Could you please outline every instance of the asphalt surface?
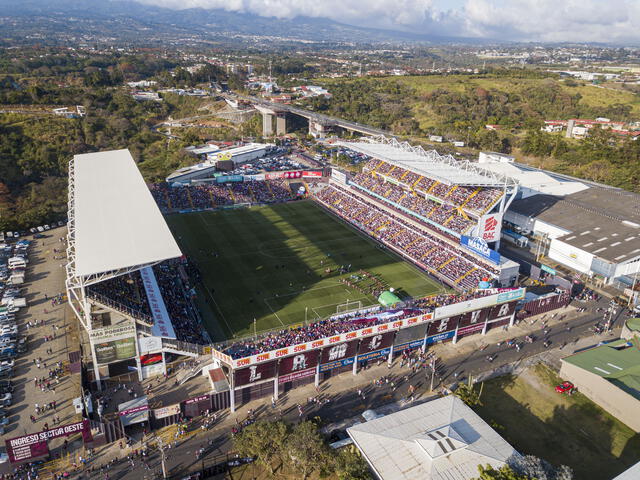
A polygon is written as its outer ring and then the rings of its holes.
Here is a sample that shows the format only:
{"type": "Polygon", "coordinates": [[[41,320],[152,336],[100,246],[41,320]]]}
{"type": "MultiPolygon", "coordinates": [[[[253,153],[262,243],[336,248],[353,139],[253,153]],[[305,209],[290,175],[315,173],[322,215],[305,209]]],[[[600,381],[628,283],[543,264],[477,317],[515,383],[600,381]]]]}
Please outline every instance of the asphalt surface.
{"type": "MultiPolygon", "coordinates": [[[[413,384],[420,393],[426,394],[430,381],[430,370],[419,370],[414,374],[406,368],[400,374],[396,368],[388,372],[383,365],[380,369],[381,375],[390,375],[395,381],[396,389],[392,388],[391,383],[376,387],[371,385],[362,389],[363,399],[355,388],[332,396],[329,402],[320,406],[314,405],[305,408],[304,416],[311,418],[319,415],[325,423],[333,423],[355,414],[347,412],[361,412],[367,408],[376,408],[406,397],[409,384],[413,384]],[[409,377],[406,381],[405,374],[409,377]]],[[[544,332],[540,320],[533,324],[535,340],[532,344],[524,344],[519,351],[504,344],[489,344],[485,350],[476,350],[469,354],[452,357],[442,362],[439,371],[439,380],[446,385],[470,375],[474,376],[538,354],[548,349],[543,346],[544,332]],[[495,357],[492,362],[487,361],[487,356],[495,357]]],[[[166,450],[166,467],[170,475],[181,475],[174,478],[183,478],[188,472],[201,468],[203,461],[208,465],[223,460],[232,448],[231,433],[228,426],[215,428],[187,439],[170,449],[166,450]],[[205,448],[205,455],[196,455],[201,448],[205,448]]],[[[584,306],[589,309],[578,317],[552,327],[546,336],[551,343],[550,350],[566,343],[567,355],[579,339],[593,336],[596,322],[602,323],[603,313],[594,311],[597,307],[604,308],[608,307],[608,299],[602,299],[597,303],[593,302],[583,303],[574,301],[574,306],[584,306]]],[[[134,480],[161,478],[160,453],[154,452],[144,459],[134,459],[133,464],[125,459],[105,470],[109,475],[110,480],[134,480]]],[[[296,403],[274,409],[269,404],[269,399],[265,398],[263,407],[257,413],[259,418],[281,418],[293,422],[300,418],[296,403]]],[[[622,320],[626,317],[623,310],[619,308],[611,331],[596,337],[608,340],[619,337],[622,320]]],[[[83,474],[81,478],[104,479],[104,473],[95,472],[83,474]]],[[[97,468],[101,463],[98,458],[88,464],[97,468]]],[[[558,315],[562,315],[562,310],[558,310],[558,315]]]]}

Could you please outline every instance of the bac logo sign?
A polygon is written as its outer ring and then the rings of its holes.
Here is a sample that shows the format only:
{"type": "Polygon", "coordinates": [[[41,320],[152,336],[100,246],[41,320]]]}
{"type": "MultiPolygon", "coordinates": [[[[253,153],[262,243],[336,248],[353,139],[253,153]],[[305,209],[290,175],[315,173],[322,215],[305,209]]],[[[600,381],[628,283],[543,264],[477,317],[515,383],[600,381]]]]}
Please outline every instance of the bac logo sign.
{"type": "Polygon", "coordinates": [[[495,217],[490,217],[485,219],[483,233],[483,240],[490,240],[494,238],[496,233],[496,230],[498,223],[495,217]]]}

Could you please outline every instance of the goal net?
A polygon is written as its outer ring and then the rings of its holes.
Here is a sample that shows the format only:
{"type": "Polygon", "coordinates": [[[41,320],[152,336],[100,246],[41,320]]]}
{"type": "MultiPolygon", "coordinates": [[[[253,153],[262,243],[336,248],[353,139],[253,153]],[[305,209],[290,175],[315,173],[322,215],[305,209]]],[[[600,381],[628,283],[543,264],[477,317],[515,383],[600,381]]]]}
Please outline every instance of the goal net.
{"type": "Polygon", "coordinates": [[[349,301],[345,303],[341,304],[336,305],[336,314],[348,313],[349,312],[358,310],[362,309],[362,302],[358,300],[359,301],[349,301]]]}

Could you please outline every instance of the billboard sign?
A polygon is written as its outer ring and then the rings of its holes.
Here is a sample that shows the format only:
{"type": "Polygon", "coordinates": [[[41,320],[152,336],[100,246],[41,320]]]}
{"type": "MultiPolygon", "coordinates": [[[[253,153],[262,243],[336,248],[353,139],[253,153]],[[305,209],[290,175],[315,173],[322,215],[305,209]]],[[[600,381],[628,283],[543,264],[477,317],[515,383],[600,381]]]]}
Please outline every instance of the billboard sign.
{"type": "Polygon", "coordinates": [[[322,177],[322,171],[320,170],[318,171],[303,171],[303,178],[318,178],[322,177]]]}
{"type": "Polygon", "coordinates": [[[514,300],[519,300],[524,298],[525,292],[524,287],[519,289],[510,291],[498,294],[496,301],[497,304],[508,302],[514,300]]]}
{"type": "Polygon", "coordinates": [[[359,363],[362,362],[385,356],[388,356],[391,350],[390,348],[386,348],[384,349],[375,351],[360,355],[360,353],[357,358],[357,359],[359,363]]]}
{"type": "Polygon", "coordinates": [[[94,344],[94,349],[96,362],[100,364],[105,364],[128,359],[136,356],[136,351],[135,336],[113,341],[98,343],[94,344]]]}
{"type": "Polygon", "coordinates": [[[354,363],[354,357],[350,357],[342,359],[321,364],[320,367],[320,372],[325,372],[339,367],[351,365],[354,363]]]}
{"type": "Polygon", "coordinates": [[[159,419],[178,414],[181,412],[180,403],[175,404],[153,410],[154,418],[159,419]]]}
{"type": "Polygon", "coordinates": [[[273,360],[273,361],[262,363],[244,368],[234,371],[234,386],[236,387],[250,384],[275,377],[277,360],[273,360]]]}
{"type": "Polygon", "coordinates": [[[358,359],[360,360],[361,356],[370,352],[371,352],[389,347],[392,343],[395,332],[386,332],[388,333],[379,334],[366,338],[361,341],[358,353],[358,359]]]}
{"type": "Polygon", "coordinates": [[[465,235],[461,235],[460,240],[460,245],[473,252],[496,264],[500,263],[501,256],[498,252],[489,248],[487,241],[482,238],[476,237],[470,237],[465,235]]]}
{"type": "Polygon", "coordinates": [[[466,326],[467,327],[458,328],[457,334],[458,336],[467,335],[483,330],[485,324],[483,321],[482,323],[466,326]]]}
{"type": "Polygon", "coordinates": [[[108,342],[125,338],[135,335],[136,331],[135,323],[129,321],[113,326],[106,327],[104,328],[94,329],[89,332],[89,336],[91,343],[97,343],[108,342]]]}
{"type": "Polygon", "coordinates": [[[154,323],[151,329],[151,333],[155,336],[175,339],[176,335],[163,298],[160,291],[155,275],[151,267],[145,267],[139,270],[147,297],[154,323]]]}
{"type": "Polygon", "coordinates": [[[476,310],[462,314],[459,318],[458,327],[458,333],[462,329],[468,326],[479,325],[484,325],[489,315],[489,308],[484,309],[476,310]]]}
{"type": "Polygon", "coordinates": [[[243,182],[244,178],[242,175],[221,175],[216,177],[216,183],[241,182],[243,182]]]}
{"type": "Polygon", "coordinates": [[[459,314],[480,309],[486,307],[513,300],[524,298],[526,288],[518,288],[516,289],[512,289],[505,292],[493,294],[457,303],[436,308],[434,316],[437,320],[444,317],[450,317],[459,314]]]}
{"type": "Polygon", "coordinates": [[[432,336],[427,338],[427,344],[432,344],[450,339],[455,335],[455,330],[451,330],[451,331],[444,333],[432,336]]]}
{"type": "MultiPolygon", "coordinates": [[[[433,318],[433,313],[428,313],[413,317],[391,321],[386,323],[336,335],[308,342],[254,355],[249,357],[234,359],[228,362],[234,368],[240,368],[249,365],[286,357],[298,353],[346,342],[351,340],[369,337],[378,333],[384,333],[428,322],[433,318]]],[[[216,357],[224,360],[228,355],[220,354],[216,357]]]]}
{"type": "Polygon", "coordinates": [[[296,380],[309,377],[315,375],[316,368],[309,368],[309,369],[297,371],[292,372],[278,377],[278,383],[282,384],[296,380]]]}
{"type": "Polygon", "coordinates": [[[158,352],[162,350],[162,339],[159,337],[150,336],[148,337],[138,337],[139,353],[144,354],[158,352]]]}
{"type": "Polygon", "coordinates": [[[427,332],[427,336],[431,337],[432,336],[441,334],[448,331],[456,329],[458,320],[458,316],[451,317],[447,317],[437,320],[431,322],[428,326],[427,332]]]}
{"type": "Polygon", "coordinates": [[[494,242],[500,240],[500,235],[502,220],[502,213],[495,213],[482,216],[479,221],[478,226],[478,237],[486,242],[494,242]]]}
{"type": "Polygon", "coordinates": [[[283,375],[316,367],[318,363],[318,357],[319,353],[316,349],[311,351],[304,352],[282,359],[279,365],[279,375],[283,375]]]}
{"type": "Polygon", "coordinates": [[[85,443],[93,440],[88,420],[82,420],[82,421],[36,433],[5,440],[6,448],[9,459],[12,463],[28,460],[48,454],[47,440],[72,435],[76,433],[81,433],[85,443]]]}
{"type": "Polygon", "coordinates": [[[495,306],[490,309],[488,321],[490,322],[499,318],[510,316],[515,312],[516,304],[518,302],[512,302],[506,303],[499,305],[495,306]]]}

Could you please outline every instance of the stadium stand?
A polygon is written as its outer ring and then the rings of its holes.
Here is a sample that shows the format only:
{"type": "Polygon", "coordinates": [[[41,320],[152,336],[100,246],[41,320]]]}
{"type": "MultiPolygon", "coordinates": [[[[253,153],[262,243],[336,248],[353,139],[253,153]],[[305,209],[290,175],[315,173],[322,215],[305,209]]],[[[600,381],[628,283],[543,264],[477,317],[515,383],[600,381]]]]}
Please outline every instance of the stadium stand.
{"type": "Polygon", "coordinates": [[[411,261],[442,278],[450,285],[465,290],[476,288],[481,280],[486,277],[495,277],[498,272],[495,268],[472,257],[453,245],[425,231],[419,231],[402,219],[400,215],[394,216],[377,208],[374,204],[341,188],[332,185],[319,190],[315,197],[341,217],[365,231],[374,238],[404,253],[411,261]]]}
{"type": "Polygon", "coordinates": [[[406,191],[419,193],[437,198],[454,207],[459,207],[464,210],[475,215],[483,214],[491,209],[502,198],[503,192],[500,188],[487,188],[450,185],[440,183],[433,179],[415,173],[401,167],[392,165],[386,162],[374,159],[368,162],[363,169],[363,174],[379,178],[384,181],[384,177],[394,179],[399,183],[399,187],[406,191]]]}
{"type": "Polygon", "coordinates": [[[215,208],[228,205],[248,203],[271,203],[292,200],[294,196],[286,181],[279,179],[274,180],[245,182],[225,184],[207,184],[170,187],[167,183],[150,185],[150,190],[161,211],[165,212],[179,210],[215,208]]]}

